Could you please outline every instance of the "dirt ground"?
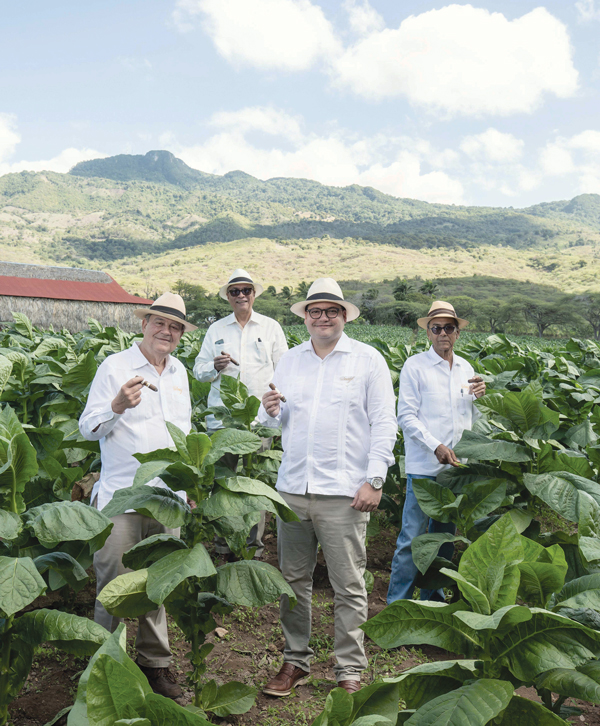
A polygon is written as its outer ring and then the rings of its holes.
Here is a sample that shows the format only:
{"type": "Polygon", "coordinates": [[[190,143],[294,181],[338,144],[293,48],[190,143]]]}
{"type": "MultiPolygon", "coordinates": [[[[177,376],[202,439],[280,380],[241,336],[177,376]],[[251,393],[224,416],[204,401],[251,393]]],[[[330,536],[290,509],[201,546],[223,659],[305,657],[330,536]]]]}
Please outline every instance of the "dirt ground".
{"type": "MultiPolygon", "coordinates": [[[[319,555],[313,594],[313,632],[311,645],[315,652],[309,684],[299,687],[289,698],[273,698],[259,693],[254,706],[247,714],[212,720],[222,726],[282,726],[286,724],[308,726],[322,709],[327,694],[335,685],[333,670],[333,591],[330,585],[322,555],[319,555]]],[[[238,608],[219,623],[228,632],[221,640],[212,634],[209,639],[216,644],[209,658],[207,676],[221,682],[236,680],[262,687],[272,675],[277,673],[282,662],[283,639],[278,617],[278,606],[272,605],[258,609],[238,608]]],[[[11,726],[45,726],[51,723],[62,726],[66,717],[53,721],[59,712],[73,702],[79,677],[86,665],[86,660],[66,655],[50,647],[43,646],[37,655],[30,676],[19,698],[10,707],[11,726]]],[[[443,650],[428,646],[385,651],[367,639],[366,644],[369,666],[363,677],[363,686],[378,677],[390,676],[420,663],[453,657],[443,650]]],[[[383,530],[368,543],[368,569],[374,574],[375,584],[369,599],[369,618],[384,609],[396,532],[383,530]]],[[[34,607],[62,607],[83,616],[93,617],[94,583],[90,583],[68,606],[54,596],[39,598],[34,607]]],[[[187,663],[184,656],[188,649],[177,626],[171,622],[170,631],[171,644],[174,655],[174,669],[182,685],[187,663]]],[[[571,718],[570,722],[587,726],[600,726],[600,706],[577,702],[572,704],[581,707],[584,713],[571,718]]],[[[276,537],[271,527],[266,536],[264,561],[277,566],[276,537]]],[[[135,621],[128,621],[128,646],[134,658],[135,621]]],[[[536,698],[534,689],[520,689],[519,694],[536,698]]],[[[186,691],[182,700],[184,704],[191,701],[191,691],[186,691]]]]}

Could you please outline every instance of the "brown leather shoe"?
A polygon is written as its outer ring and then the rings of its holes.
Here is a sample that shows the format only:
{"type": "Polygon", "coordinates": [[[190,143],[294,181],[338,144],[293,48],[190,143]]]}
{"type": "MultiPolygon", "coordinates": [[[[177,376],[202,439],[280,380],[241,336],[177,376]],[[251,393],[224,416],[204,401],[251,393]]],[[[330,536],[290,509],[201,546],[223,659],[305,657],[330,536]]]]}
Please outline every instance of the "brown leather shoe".
{"type": "Polygon", "coordinates": [[[178,684],[174,675],[168,668],[154,668],[143,666],[135,662],[146,677],[153,692],[171,699],[178,699],[182,694],[182,690],[178,684]]]}
{"type": "Polygon", "coordinates": [[[273,696],[281,697],[290,695],[292,690],[295,686],[304,685],[308,679],[309,673],[295,666],[291,663],[284,663],[281,669],[277,675],[267,683],[263,689],[263,693],[273,696]]]}
{"type": "Polygon", "coordinates": [[[338,682],[337,686],[342,688],[351,694],[361,689],[361,685],[360,680],[342,680],[338,682]]]}

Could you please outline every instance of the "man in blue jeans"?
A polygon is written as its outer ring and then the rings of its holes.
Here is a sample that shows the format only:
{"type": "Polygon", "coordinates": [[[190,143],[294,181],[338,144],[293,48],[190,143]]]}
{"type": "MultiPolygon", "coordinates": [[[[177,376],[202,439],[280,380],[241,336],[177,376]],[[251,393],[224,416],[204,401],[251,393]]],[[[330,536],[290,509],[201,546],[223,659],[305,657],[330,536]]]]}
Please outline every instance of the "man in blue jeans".
{"type": "MultiPolygon", "coordinates": [[[[418,570],[412,559],[412,539],[426,532],[455,532],[454,525],[430,520],[421,510],[413,492],[412,480],[422,478],[435,479],[440,471],[460,464],[453,450],[465,429],[470,429],[474,420],[480,415],[473,401],[485,394],[485,384],[466,360],[453,353],[453,349],[462,329],[468,325],[468,321],[458,318],[452,305],[443,301],[437,301],[432,304],[427,317],[418,319],[418,325],[426,330],[431,346],[429,350],[411,357],[405,363],[401,371],[398,404],[398,424],[403,430],[405,442],[405,466],[407,474],[407,487],[401,528],[392,562],[392,570],[387,599],[388,604],[400,599],[409,599],[413,597],[418,570]]],[[[421,600],[445,601],[442,589],[435,591],[421,589],[421,600]]],[[[449,560],[453,555],[453,544],[442,545],[440,554],[449,560]]]]}

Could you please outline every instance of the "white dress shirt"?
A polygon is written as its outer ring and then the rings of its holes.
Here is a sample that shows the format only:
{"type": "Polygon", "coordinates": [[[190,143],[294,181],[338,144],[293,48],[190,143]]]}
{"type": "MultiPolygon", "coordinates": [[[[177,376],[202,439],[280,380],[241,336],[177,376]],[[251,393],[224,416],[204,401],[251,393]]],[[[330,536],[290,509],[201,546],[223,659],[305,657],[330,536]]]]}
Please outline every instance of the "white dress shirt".
{"type": "Polygon", "coordinates": [[[261,404],[258,416],[260,423],[270,427],[283,426],[283,457],[276,486],[279,491],[295,494],[310,493],[353,497],[368,477],[386,477],[388,467],[394,463],[393,449],[397,436],[397,426],[394,414],[394,395],[390,372],[381,354],[369,345],[353,340],[343,333],[334,350],[323,359],[317,356],[310,340],[289,350],[280,361],[272,381],[286,398],[277,417],[271,418],[261,404]]]}
{"type": "MultiPolygon", "coordinates": [[[[261,398],[267,390],[275,369],[281,357],[288,349],[285,334],[278,322],[253,310],[247,324],[242,328],[236,319],[234,313],[213,323],[208,329],[193,368],[194,377],[203,382],[212,382],[208,398],[208,407],[223,406],[220,395],[220,383],[222,374],[238,378],[248,387],[249,394],[261,398]],[[214,367],[214,358],[224,352],[231,356],[239,365],[230,364],[219,373],[214,367]]],[[[210,414],[206,419],[208,429],[222,428],[222,422],[210,414]]]]}
{"type": "MultiPolygon", "coordinates": [[[[98,494],[97,507],[100,510],[109,503],[114,493],[119,489],[131,486],[140,463],[132,455],[136,453],[147,453],[160,448],[175,447],[166,425],[166,421],[172,422],[187,435],[191,429],[191,406],[187,373],[181,362],[171,356],[167,359],[161,376],[140,351],[138,342],[134,342],[130,349],[108,356],[100,366],[92,383],[86,407],[79,421],[79,429],[85,440],[100,440],[102,468],[100,478],[93,489],[92,500],[98,494]],[[123,384],[138,375],[158,387],[157,393],[144,386],[141,391],[141,402],[134,408],[126,409],[122,415],[112,412],[111,404],[123,384]]],[[[158,477],[149,482],[149,486],[166,486],[158,477]]],[[[185,492],[177,492],[185,500],[185,492]]]]}
{"type": "Polygon", "coordinates": [[[430,347],[427,351],[408,358],[404,364],[400,376],[398,406],[398,423],[404,434],[405,444],[405,468],[407,473],[434,476],[450,466],[439,463],[434,451],[441,444],[453,448],[459,441],[465,429],[471,429],[473,421],[481,415],[474,405],[475,396],[469,393],[469,379],[475,375],[473,367],[464,359],[453,353],[453,368],[430,347]]]}

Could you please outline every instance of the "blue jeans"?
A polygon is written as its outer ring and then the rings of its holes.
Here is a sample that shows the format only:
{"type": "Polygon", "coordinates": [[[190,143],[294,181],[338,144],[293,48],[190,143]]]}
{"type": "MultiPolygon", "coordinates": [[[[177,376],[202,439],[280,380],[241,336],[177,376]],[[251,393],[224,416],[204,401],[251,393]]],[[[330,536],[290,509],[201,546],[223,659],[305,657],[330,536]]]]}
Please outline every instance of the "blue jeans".
{"type": "MultiPolygon", "coordinates": [[[[454,523],[442,523],[429,518],[421,511],[412,487],[412,480],[424,478],[435,480],[433,476],[413,474],[407,474],[406,497],[403,510],[402,521],[402,527],[398,537],[396,549],[392,561],[392,570],[387,598],[388,604],[400,599],[412,599],[418,570],[413,560],[411,546],[414,538],[427,532],[432,533],[449,532],[454,534],[456,530],[454,523]]],[[[442,588],[436,591],[420,589],[420,599],[444,602],[444,594],[442,588]]],[[[444,543],[440,549],[440,556],[450,560],[453,556],[454,548],[453,543],[444,543]]]]}

